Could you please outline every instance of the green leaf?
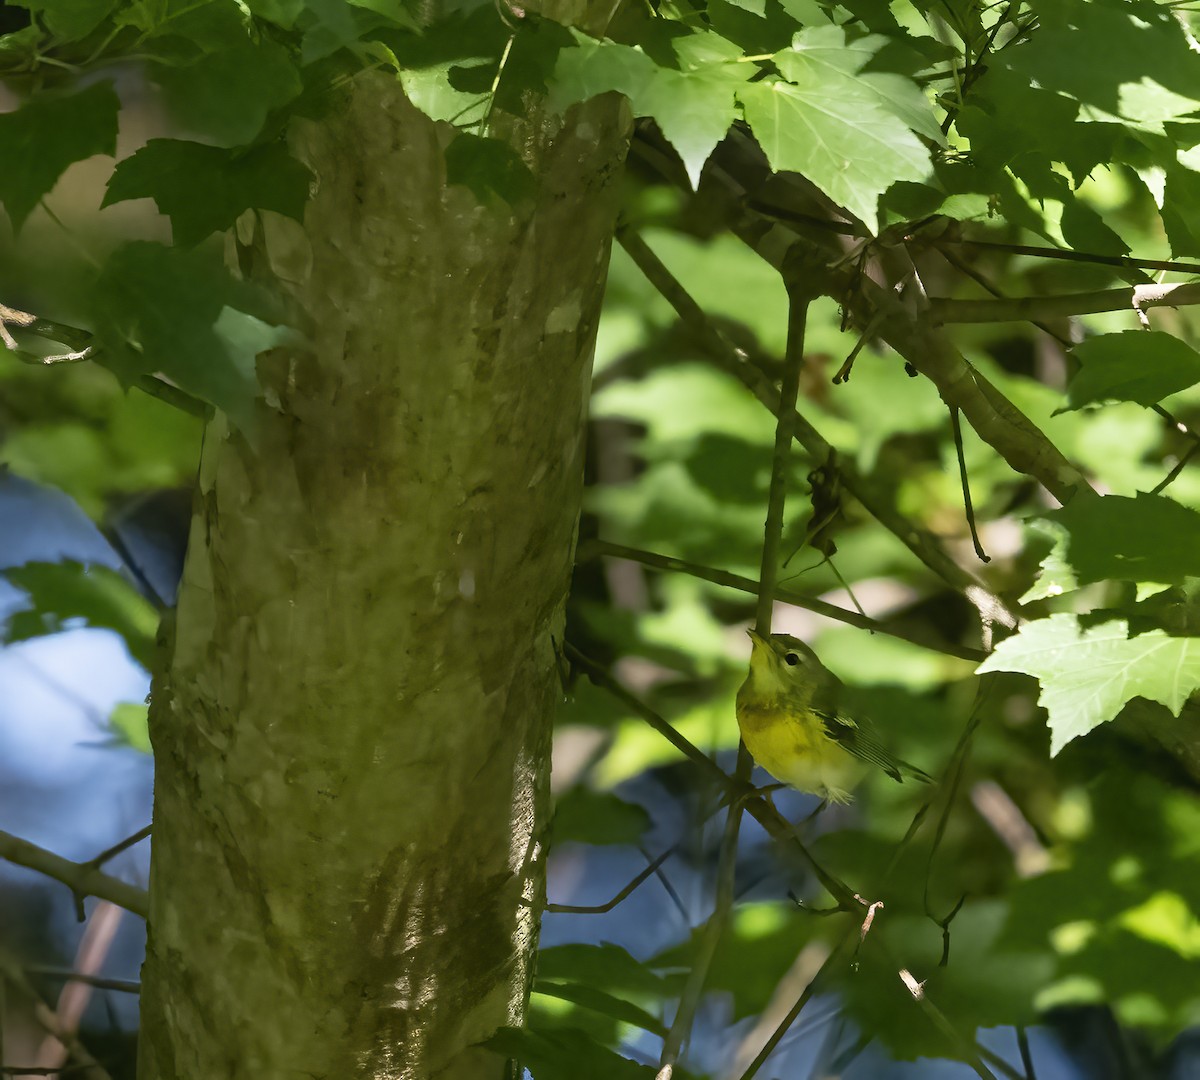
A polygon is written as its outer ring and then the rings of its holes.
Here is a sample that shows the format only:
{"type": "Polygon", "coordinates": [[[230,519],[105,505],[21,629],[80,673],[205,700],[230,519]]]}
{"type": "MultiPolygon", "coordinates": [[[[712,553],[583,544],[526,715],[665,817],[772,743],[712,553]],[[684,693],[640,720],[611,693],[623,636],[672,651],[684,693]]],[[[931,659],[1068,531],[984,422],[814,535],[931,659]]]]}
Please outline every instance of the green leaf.
{"type": "Polygon", "coordinates": [[[533,992],[579,1005],[588,1010],[637,1027],[660,1037],[666,1037],[667,1030],[660,1020],[639,1006],[582,982],[553,982],[539,979],[534,985],[533,992]]]}
{"type": "Polygon", "coordinates": [[[533,197],[536,191],[535,178],[510,142],[493,138],[487,138],[465,132],[459,134],[447,147],[445,153],[447,183],[467,186],[482,204],[496,197],[511,205],[533,197]]]}
{"type": "Polygon", "coordinates": [[[1073,567],[1080,585],[1108,579],[1179,584],[1188,576],[1200,575],[1200,514],[1167,497],[1142,493],[1135,497],[1079,495],[1064,507],[1043,516],[1064,527],[1070,535],[1067,562],[1073,567]]]}
{"type": "Polygon", "coordinates": [[[101,206],[106,206],[129,199],[153,198],[160,211],[171,219],[175,243],[191,247],[214,232],[229,228],[247,208],[272,210],[301,222],[312,176],[308,169],[289,155],[282,144],[274,143],[241,150],[231,150],[183,140],[155,139],[117,165],[101,206]]]}
{"type": "Polygon", "coordinates": [[[1130,4],[1115,0],[1099,0],[1083,5],[1073,0],[1043,0],[1038,5],[1039,27],[1021,47],[1004,51],[1007,64],[1044,89],[1062,92],[1104,114],[1155,130],[1165,121],[1187,115],[1200,108],[1196,75],[1196,57],[1183,30],[1170,11],[1151,4],[1130,4]]]}
{"type": "Polygon", "coordinates": [[[291,28],[306,6],[304,0],[245,0],[246,6],[255,16],[275,23],[286,28],[291,28]]]}
{"type": "Polygon", "coordinates": [[[731,5],[761,17],[765,17],[766,5],[766,0],[727,0],[731,5]]]}
{"type": "Polygon", "coordinates": [[[698,185],[703,167],[714,149],[726,135],[737,115],[735,91],[753,72],[750,64],[732,65],[696,72],[682,72],[667,68],[657,68],[634,102],[636,115],[653,117],[668,140],[680,156],[693,187],[698,185]]]}
{"type": "Polygon", "coordinates": [[[809,26],[795,35],[791,48],[776,55],[775,62],[786,79],[802,86],[823,85],[832,91],[841,86],[847,86],[850,92],[870,96],[879,107],[900,119],[911,129],[940,145],[945,145],[945,138],[930,101],[918,85],[905,75],[882,69],[879,59],[890,40],[880,35],[868,35],[848,42],[842,26],[809,26]]]}
{"type": "Polygon", "coordinates": [[[555,842],[572,841],[593,844],[637,844],[650,826],[650,817],[643,807],[623,800],[610,792],[598,792],[581,785],[573,788],[557,801],[553,824],[555,842]]]}
{"type": "Polygon", "coordinates": [[[1048,710],[1052,756],[1072,740],[1115,717],[1128,700],[1139,696],[1165,705],[1178,716],[1189,695],[1200,685],[1200,639],[1170,637],[1158,630],[1129,639],[1127,622],[1118,619],[1082,630],[1075,615],[1060,614],[1025,624],[1017,634],[1000,643],[990,657],[976,670],[980,674],[997,671],[1021,672],[1037,678],[1041,684],[1039,703],[1048,710]]]}
{"type": "Polygon", "coordinates": [[[656,1069],[638,1064],[618,1054],[599,1043],[584,1032],[568,1028],[542,1032],[512,1028],[501,1028],[482,1044],[500,1053],[519,1060],[532,1073],[536,1080],[654,1080],[656,1069]]]}
{"type": "Polygon", "coordinates": [[[1040,562],[1036,582],[1018,599],[1021,605],[1071,592],[1080,587],[1074,569],[1067,557],[1069,534],[1060,524],[1036,517],[1025,522],[1031,532],[1048,536],[1052,542],[1052,548],[1040,562]]]}
{"type": "Polygon", "coordinates": [[[180,123],[227,146],[237,146],[251,142],[261,129],[268,113],[286,104],[300,94],[302,87],[298,71],[285,47],[265,38],[255,43],[244,37],[228,43],[219,51],[206,54],[193,63],[180,66],[155,65],[155,75],[180,123]]]}
{"type": "Polygon", "coordinates": [[[666,997],[668,987],[666,980],[619,946],[609,943],[598,945],[574,944],[551,947],[538,952],[537,978],[556,982],[577,981],[619,996],[635,995],[656,998],[666,997]]]}
{"type": "MultiPolygon", "coordinates": [[[[773,170],[799,172],[874,230],[877,225],[877,199],[894,181],[921,181],[930,171],[929,154],[904,122],[878,105],[875,92],[848,81],[832,88],[822,84],[819,72],[810,71],[805,87],[773,80],[750,84],[737,91],[747,119],[773,170]]],[[[798,58],[792,70],[800,71],[803,63],[798,58]]]]}
{"type": "Polygon", "coordinates": [[[220,263],[201,252],[168,248],[145,241],[120,246],[111,254],[93,290],[91,301],[97,333],[103,347],[97,359],[128,383],[142,373],[162,372],[184,389],[223,410],[244,429],[250,420],[256,387],[255,355],[273,342],[257,333],[239,339],[239,333],[247,327],[236,319],[220,324],[224,311],[248,303],[248,297],[220,263]]]}
{"type": "Polygon", "coordinates": [[[635,101],[654,77],[657,67],[654,61],[640,49],[607,41],[598,41],[576,32],[577,47],[562,50],[558,55],[550,86],[552,106],[560,110],[571,104],[584,101],[603,93],[616,91],[635,101]]]}
{"type": "Polygon", "coordinates": [[[40,13],[42,22],[61,43],[82,39],[98,26],[116,6],[118,0],[18,0],[17,6],[24,7],[35,13],[40,13]]]}
{"type": "Polygon", "coordinates": [[[1090,338],[1075,346],[1071,354],[1083,367],[1072,376],[1068,386],[1068,405],[1060,411],[1068,411],[1106,400],[1130,401],[1149,406],[1172,394],[1200,383],[1200,354],[1179,338],[1163,332],[1138,330],[1128,330],[1090,338]]]}
{"type": "Polygon", "coordinates": [[[121,742],[143,753],[150,754],[152,750],[148,729],[148,706],[144,703],[123,702],[116,705],[109,716],[108,723],[121,742]]]}
{"type": "Polygon", "coordinates": [[[27,593],[32,607],[13,614],[6,623],[4,641],[15,642],[64,631],[77,621],[92,627],[113,630],[123,638],[132,657],[146,669],[152,667],[159,614],[130,582],[115,571],[103,566],[67,561],[58,563],[32,562],[2,572],[9,582],[27,593]]]}
{"type": "Polygon", "coordinates": [[[73,94],[39,93],[28,100],[21,107],[0,117],[0,197],[11,220],[14,231],[18,231],[39,200],[50,192],[68,166],[97,154],[115,154],[119,101],[111,84],[106,80],[73,94]]]}

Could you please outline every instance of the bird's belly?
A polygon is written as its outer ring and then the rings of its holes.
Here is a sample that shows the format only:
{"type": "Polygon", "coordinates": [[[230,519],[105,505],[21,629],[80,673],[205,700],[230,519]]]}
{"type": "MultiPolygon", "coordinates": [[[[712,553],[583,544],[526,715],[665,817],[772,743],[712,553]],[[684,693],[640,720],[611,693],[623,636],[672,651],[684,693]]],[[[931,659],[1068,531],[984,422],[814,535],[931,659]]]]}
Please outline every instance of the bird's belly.
{"type": "Polygon", "coordinates": [[[778,780],[806,793],[817,794],[834,802],[846,802],[850,800],[849,790],[855,786],[866,771],[864,764],[845,751],[814,722],[812,731],[802,722],[783,712],[753,710],[744,712],[739,718],[744,742],[757,762],[778,780]]]}

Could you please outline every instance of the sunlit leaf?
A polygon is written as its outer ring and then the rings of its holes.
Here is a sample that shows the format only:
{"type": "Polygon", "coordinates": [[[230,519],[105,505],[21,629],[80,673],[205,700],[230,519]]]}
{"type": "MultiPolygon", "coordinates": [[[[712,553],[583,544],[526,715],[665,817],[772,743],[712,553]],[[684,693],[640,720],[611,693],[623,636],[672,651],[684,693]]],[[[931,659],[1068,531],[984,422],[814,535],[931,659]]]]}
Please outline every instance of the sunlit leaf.
{"type": "Polygon", "coordinates": [[[825,191],[832,199],[875,229],[878,197],[895,181],[923,179],[930,171],[929,153],[903,121],[879,105],[875,91],[846,82],[828,88],[819,70],[804,70],[803,58],[797,57],[792,70],[805,77],[802,86],[776,80],[752,83],[737,91],[749,124],[774,169],[799,172],[825,191]]]}
{"type": "Polygon", "coordinates": [[[1023,672],[1040,680],[1039,704],[1047,709],[1052,738],[1051,753],[1056,755],[1067,743],[1115,717],[1128,700],[1138,696],[1161,703],[1178,715],[1190,694],[1200,685],[1200,639],[1171,637],[1159,630],[1129,638],[1127,622],[1118,619],[1084,629],[1074,615],[1060,614],[1025,624],[1018,633],[1000,643],[993,654],[977,669],[980,674],[997,671],[1023,672]]]}

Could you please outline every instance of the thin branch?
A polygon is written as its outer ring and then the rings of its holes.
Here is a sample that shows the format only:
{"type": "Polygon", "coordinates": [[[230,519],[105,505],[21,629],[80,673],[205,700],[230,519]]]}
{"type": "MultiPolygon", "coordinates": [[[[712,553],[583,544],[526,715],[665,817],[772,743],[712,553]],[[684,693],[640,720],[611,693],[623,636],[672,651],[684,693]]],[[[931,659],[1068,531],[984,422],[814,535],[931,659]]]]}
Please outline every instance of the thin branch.
{"type": "MultiPolygon", "coordinates": [[[[918,982],[908,970],[897,965],[898,975],[913,999],[935,1026],[955,1049],[963,1061],[972,1068],[981,1080],[997,1080],[994,1073],[984,1064],[973,1043],[967,1040],[950,1022],[945,1015],[924,993],[924,982],[918,982]]],[[[887,954],[886,946],[881,946],[887,954]]],[[[889,957],[889,962],[894,963],[893,959],[889,957]]]]}
{"type": "MultiPolygon", "coordinates": [[[[756,622],[757,633],[769,638],[786,497],[786,484],[792,440],[792,428],[803,361],[808,306],[817,292],[812,286],[812,270],[799,265],[788,281],[789,317],[787,343],[764,532],[756,622]]],[[[673,1022],[662,1047],[660,1071],[674,1065],[691,1030],[715,952],[728,922],[734,899],[738,841],[744,802],[738,798],[729,805],[718,861],[717,886],[713,912],[702,933],[695,961],[687,977],[673,1022]]],[[[748,784],[753,762],[744,742],[739,741],[735,781],[748,784]]]]}
{"type": "Polygon", "coordinates": [[[89,896],[105,899],[144,918],[148,916],[148,895],[145,890],[135,887],[101,872],[90,864],[73,862],[6,832],[0,830],[0,858],[39,872],[68,886],[79,899],[89,896]]]}
{"type": "MultiPolygon", "coordinates": [[[[702,933],[695,962],[688,974],[672,1024],[663,1043],[659,1064],[660,1074],[665,1070],[671,1070],[678,1059],[684,1041],[690,1033],[693,1019],[699,1004],[710,967],[733,905],[737,849],[743,800],[734,800],[728,810],[718,858],[717,885],[713,912],[702,933]]],[[[739,751],[738,773],[749,775],[749,757],[743,745],[739,751]],[[748,767],[741,769],[743,756],[748,767]]]]}
{"type": "Polygon", "coordinates": [[[1011,1080],[1025,1080],[1021,1073],[1007,1062],[1003,1057],[976,1041],[973,1046],[975,1050],[983,1060],[995,1068],[997,1072],[1011,1080]]]}
{"type": "MultiPolygon", "coordinates": [[[[990,637],[990,625],[996,621],[1010,628],[1017,625],[1017,617],[1001,599],[946,554],[931,535],[915,526],[896,510],[889,498],[864,479],[846,462],[840,468],[842,482],[855,498],[883,525],[897,536],[921,562],[966,597],[979,610],[986,637],[990,637]]],[[[616,238],[648,279],[672,306],[698,342],[718,365],[745,384],[772,413],[778,412],[778,396],[769,379],[751,363],[747,354],[727,341],[682,286],[639,236],[628,230],[619,230],[616,238]]],[[[832,447],[803,416],[797,414],[795,421],[797,439],[815,460],[828,461],[832,447]]]]}
{"type": "Polygon", "coordinates": [[[545,910],[552,913],[589,914],[602,914],[611,911],[630,895],[657,870],[676,849],[673,845],[656,858],[642,871],[608,901],[599,905],[572,905],[548,903],[545,910]]]}
{"type": "MultiPolygon", "coordinates": [[[[91,332],[0,304],[0,341],[20,360],[33,365],[51,365],[95,360],[102,353],[102,346],[94,346],[94,337],[91,332]],[[19,327],[23,332],[66,345],[71,351],[65,354],[50,356],[40,356],[20,350],[6,328],[7,324],[19,327]]],[[[211,406],[157,375],[141,373],[134,381],[134,385],[143,392],[191,415],[207,420],[214,412],[211,406]]]]}
{"type": "Polygon", "coordinates": [[[1019,1051],[1025,1075],[1024,1080],[1036,1080],[1036,1074],[1029,1045],[1027,1032],[1024,1025],[1017,1025],[1016,1032],[1019,1051]]]}
{"type": "MultiPolygon", "coordinates": [[[[962,260],[946,246],[938,246],[937,250],[950,265],[975,281],[995,298],[1001,300],[1009,299],[1005,293],[998,288],[983,274],[962,260]]],[[[1071,341],[1051,328],[1049,324],[1040,320],[1031,320],[1033,325],[1056,341],[1065,349],[1069,349],[1073,346],[1071,341]]]]}
{"type": "Polygon", "coordinates": [[[958,300],[938,297],[930,297],[929,317],[933,325],[1025,321],[1036,322],[1111,311],[1139,311],[1156,307],[1176,308],[1200,304],[1200,281],[1170,284],[1148,284],[1071,294],[993,299],[958,300]]]}
{"type": "MultiPolygon", "coordinates": [[[[858,613],[817,599],[804,596],[785,584],[777,583],[773,593],[775,599],[870,632],[888,635],[937,652],[980,663],[988,655],[983,651],[949,642],[930,641],[922,634],[863,616],[858,613]]],[[[581,542],[577,557],[579,563],[603,556],[626,559],[663,570],[682,573],[723,586],[755,595],[759,594],[760,584],[750,578],[678,559],[597,539],[581,542]]]]}
{"type": "Polygon", "coordinates": [[[66,1029],[53,1009],[46,1003],[18,964],[7,956],[0,954],[0,983],[7,981],[31,1002],[33,1015],[38,1024],[59,1041],[78,1064],[66,1067],[58,1066],[50,1072],[41,1071],[41,1066],[20,1067],[16,1066],[0,1066],[0,1074],[17,1075],[56,1075],[63,1072],[90,1070],[95,1080],[112,1080],[110,1075],[73,1032],[66,1029]]]}
{"type": "Polygon", "coordinates": [[[857,932],[857,926],[850,925],[817,971],[807,984],[787,1013],[766,1041],[761,1049],[740,1076],[738,1080],[752,1080],[789,1030],[802,1011],[809,1002],[828,973],[849,947],[857,932]]]}
{"type": "Polygon", "coordinates": [[[570,661],[583,669],[595,684],[608,692],[645,721],[696,766],[708,782],[716,785],[735,799],[744,794],[725,772],[674,728],[670,723],[630,692],[602,666],[582,653],[569,642],[564,644],[564,653],[570,661]]]}
{"type": "Polygon", "coordinates": [[[1191,459],[1200,449],[1200,442],[1195,442],[1185,453],[1162,481],[1152,489],[1151,494],[1159,494],[1177,478],[1191,459]]]}
{"type": "MultiPolygon", "coordinates": [[[[1025,256],[1127,268],[1194,274],[1200,274],[1200,264],[1178,260],[1159,260],[1129,256],[1116,256],[1076,250],[972,239],[959,236],[941,242],[980,248],[999,250],[1025,256]]],[[[868,236],[864,226],[856,222],[841,221],[817,214],[806,213],[790,207],[752,197],[743,200],[746,207],[766,217],[816,228],[832,234],[860,237],[868,236]]]]}
{"type": "Polygon", "coordinates": [[[1064,261],[1078,262],[1116,267],[1196,274],[1200,274],[1200,264],[1177,260],[1159,260],[1129,256],[1119,256],[1069,249],[960,238],[956,242],[965,246],[1005,251],[1014,254],[1064,261]]]}
{"type": "Polygon", "coordinates": [[[23,966],[26,974],[70,982],[83,983],[99,989],[109,990],[136,995],[140,993],[141,983],[136,981],[96,976],[49,965],[27,965],[23,966]]]}
{"type": "Polygon", "coordinates": [[[970,490],[969,477],[965,459],[959,410],[952,405],[949,410],[964,502],[964,509],[974,549],[980,560],[985,563],[990,562],[990,557],[985,553],[978,534],[970,490]]]}
{"type": "Polygon", "coordinates": [[[107,849],[103,851],[85,864],[97,869],[117,855],[152,835],[152,824],[146,826],[107,849]]]}
{"type": "MultiPolygon", "coordinates": [[[[870,274],[845,265],[845,248],[828,236],[821,238],[749,216],[731,221],[732,231],[782,274],[793,245],[800,242],[828,259],[823,292],[838,301],[859,326],[869,325],[879,310],[887,314],[880,335],[916,371],[931,381],[946,404],[960,408],[976,432],[1015,470],[1035,478],[1060,502],[1066,504],[1078,491],[1090,488],[1086,477],[1021,409],[968,363],[952,342],[929,322],[927,297],[914,307],[901,301],[890,286],[911,271],[913,262],[904,246],[877,245],[870,274]],[[893,265],[902,258],[904,267],[893,265]]],[[[748,146],[748,137],[735,129],[708,166],[708,175],[717,181],[725,181],[734,199],[742,200],[765,184],[770,169],[759,151],[748,146]]],[[[809,195],[802,180],[789,178],[782,185],[810,205],[826,197],[809,195]]]]}
{"type": "MultiPolygon", "coordinates": [[[[664,871],[660,867],[656,867],[653,872],[656,877],[681,917],[685,925],[690,925],[690,919],[687,909],[678,892],[664,871]]],[[[644,847],[639,846],[639,852],[650,862],[650,856],[644,847]]]]}

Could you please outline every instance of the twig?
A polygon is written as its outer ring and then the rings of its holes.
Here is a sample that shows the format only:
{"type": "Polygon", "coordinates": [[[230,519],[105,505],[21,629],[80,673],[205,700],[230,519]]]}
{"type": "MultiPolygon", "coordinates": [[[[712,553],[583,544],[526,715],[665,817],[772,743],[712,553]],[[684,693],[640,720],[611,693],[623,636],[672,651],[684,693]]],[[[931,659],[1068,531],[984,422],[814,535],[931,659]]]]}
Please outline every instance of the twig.
{"type": "Polygon", "coordinates": [[[1200,273],[1200,264],[1177,260],[1159,260],[1129,256],[1117,256],[1077,250],[961,238],[957,242],[965,246],[1005,251],[1014,254],[1064,261],[1080,262],[1124,268],[1132,268],[1196,274],[1200,273]]]}
{"type": "MultiPolygon", "coordinates": [[[[655,867],[654,873],[686,925],[690,925],[690,920],[687,909],[674,885],[660,867],[655,867]]],[[[638,849],[646,859],[650,860],[649,854],[642,846],[638,849]]]]}
{"type": "Polygon", "coordinates": [[[664,737],[703,773],[707,781],[716,785],[736,799],[743,794],[743,789],[738,789],[729,776],[701,751],[683,736],[666,720],[623,686],[604,667],[583,654],[569,642],[564,644],[564,653],[570,661],[583,669],[596,685],[606,690],[643,719],[652,728],[664,737]]]}
{"type": "MultiPolygon", "coordinates": [[[[102,347],[95,345],[92,333],[77,327],[38,317],[32,314],[0,304],[0,341],[19,359],[29,364],[46,365],[96,360],[102,353],[102,347]],[[20,350],[7,329],[6,324],[17,326],[27,333],[66,345],[71,349],[68,353],[50,356],[40,356],[20,350]]],[[[211,406],[157,375],[141,374],[135,378],[134,385],[143,392],[191,415],[206,419],[214,413],[211,406]]]]}
{"type": "MultiPolygon", "coordinates": [[[[701,998],[709,969],[732,908],[735,883],[737,846],[743,805],[741,800],[734,800],[728,810],[718,859],[717,886],[713,912],[701,935],[696,958],[686,980],[675,1016],[664,1040],[659,1063],[660,1074],[666,1070],[672,1070],[679,1057],[683,1043],[690,1032],[693,1019],[701,998]]],[[[748,766],[749,757],[743,746],[739,751],[739,775],[744,755],[748,766]]]]}
{"type": "MultiPolygon", "coordinates": [[[[771,632],[772,612],[786,496],[787,467],[792,443],[792,427],[802,366],[808,305],[816,294],[809,269],[797,265],[795,275],[789,279],[789,317],[787,345],[775,441],[762,552],[756,622],[757,632],[767,638],[771,632]]],[[[736,798],[729,806],[718,860],[717,889],[713,912],[701,936],[696,958],[685,983],[676,1013],[659,1057],[660,1071],[675,1065],[691,1028],[715,953],[728,921],[734,898],[738,840],[744,801],[736,798]]],[[[748,783],[753,763],[744,742],[740,741],[735,777],[740,784],[748,783]]]]}
{"type": "MultiPolygon", "coordinates": [[[[958,1032],[942,1012],[927,996],[924,991],[924,983],[918,981],[907,968],[897,967],[899,978],[914,1000],[926,1015],[957,1051],[964,1062],[969,1065],[982,1080],[998,1080],[982,1061],[973,1044],[958,1032]]],[[[881,946],[887,952],[886,946],[881,946]]]]}
{"type": "Polygon", "coordinates": [[[148,916],[148,895],[146,891],[109,876],[86,863],[73,862],[6,832],[0,830],[0,858],[36,871],[61,882],[70,888],[80,903],[88,895],[107,900],[144,918],[148,916]]]}
{"type": "Polygon", "coordinates": [[[1033,322],[1113,311],[1167,307],[1175,308],[1200,304],[1200,281],[1170,284],[1147,284],[1072,294],[967,300],[931,297],[928,315],[933,325],[1026,321],[1033,322]]]}
{"type": "Polygon", "coordinates": [[[1003,1057],[979,1043],[975,1040],[974,1047],[981,1058],[1009,1080],[1024,1080],[1022,1073],[1009,1064],[1003,1057]]]}
{"type": "Polygon", "coordinates": [[[815,993],[823,979],[848,948],[856,932],[856,927],[851,925],[838,941],[825,960],[797,998],[795,1002],[766,1041],[761,1049],[740,1076],[738,1080],[752,1080],[783,1038],[815,993]]]}
{"type": "Polygon", "coordinates": [[[1185,453],[1162,481],[1152,489],[1151,494],[1159,494],[1177,478],[1191,459],[1200,449],[1200,442],[1195,442],[1185,453]]]}
{"type": "Polygon", "coordinates": [[[1027,1032],[1024,1025],[1016,1025],[1016,1032],[1019,1051],[1025,1075],[1024,1080],[1036,1080],[1036,1074],[1029,1045],[1027,1032]]]}
{"type": "Polygon", "coordinates": [[[642,871],[608,901],[599,905],[573,905],[548,903],[545,910],[552,913],[589,914],[602,914],[611,911],[629,896],[644,882],[657,871],[662,864],[677,848],[673,845],[656,858],[642,871]]]}
{"type": "Polygon", "coordinates": [[[141,985],[139,981],[102,977],[48,965],[27,965],[23,969],[31,975],[66,981],[84,983],[99,989],[109,990],[136,995],[140,993],[141,985]]]}
{"type": "Polygon", "coordinates": [[[51,1070],[43,1070],[41,1066],[20,1067],[16,1066],[0,1066],[0,1072],[12,1075],[55,1075],[62,1072],[90,1070],[95,1080],[112,1080],[111,1076],[88,1050],[77,1036],[64,1028],[53,1009],[48,1006],[19,965],[6,955],[0,954],[0,982],[6,981],[31,1002],[33,1015],[38,1024],[62,1043],[68,1053],[79,1064],[66,1067],[58,1066],[51,1070]]]}
{"type": "MultiPolygon", "coordinates": [[[[59,1032],[46,1035],[36,1054],[36,1064],[62,1068],[70,1056],[70,1051],[62,1033],[77,1036],[83,1015],[94,993],[94,987],[84,980],[69,980],[61,987],[54,1009],[59,1032]]],[[[98,971],[107,957],[120,924],[126,913],[111,902],[101,900],[92,912],[76,951],[74,966],[83,973],[92,974],[98,971]]]]}
{"type": "MultiPolygon", "coordinates": [[[[982,661],[987,655],[984,651],[948,642],[934,642],[913,631],[881,622],[821,600],[804,596],[785,584],[777,583],[773,594],[775,599],[870,632],[891,636],[934,651],[976,662],[982,661]]],[[[597,557],[604,556],[626,559],[667,571],[674,571],[744,592],[758,595],[761,585],[750,578],[678,559],[597,539],[581,542],[576,562],[585,562],[597,557]]]]}
{"type": "MultiPolygon", "coordinates": [[[[990,627],[996,621],[1009,628],[1017,626],[1017,617],[1001,599],[947,555],[932,536],[915,526],[895,510],[889,499],[860,477],[849,465],[844,463],[839,470],[843,484],[875,518],[901,540],[918,559],[954,588],[963,593],[979,612],[984,630],[985,644],[990,644],[990,627]]],[[[778,413],[778,395],[765,375],[751,363],[748,355],[728,342],[699,306],[640,237],[627,228],[616,233],[618,241],[647,278],[672,306],[699,343],[718,365],[745,384],[771,412],[778,413]]],[[[828,461],[832,447],[802,416],[796,415],[796,438],[815,460],[828,461]]]]}
{"type": "MultiPolygon", "coordinates": [[[[950,265],[975,281],[995,298],[1003,300],[1009,299],[1005,293],[1001,290],[982,273],[962,260],[945,246],[935,245],[939,253],[950,265]]],[[[1065,349],[1071,348],[1072,341],[1052,329],[1048,323],[1037,319],[1031,320],[1031,324],[1056,341],[1065,349]]]]}
{"type": "Polygon", "coordinates": [[[959,410],[956,406],[951,405],[949,409],[954,443],[958,463],[966,517],[974,549],[980,560],[985,563],[990,562],[990,558],[983,549],[978,535],[969,484],[969,477],[965,459],[959,410]]]}
{"type": "Polygon", "coordinates": [[[83,865],[89,866],[97,869],[107,861],[150,836],[152,832],[152,824],[144,827],[111,847],[106,849],[83,865]]]}

